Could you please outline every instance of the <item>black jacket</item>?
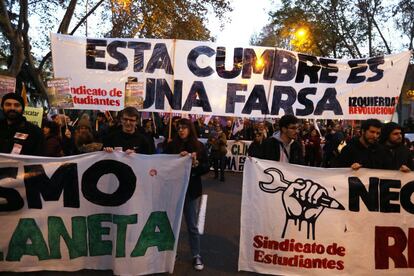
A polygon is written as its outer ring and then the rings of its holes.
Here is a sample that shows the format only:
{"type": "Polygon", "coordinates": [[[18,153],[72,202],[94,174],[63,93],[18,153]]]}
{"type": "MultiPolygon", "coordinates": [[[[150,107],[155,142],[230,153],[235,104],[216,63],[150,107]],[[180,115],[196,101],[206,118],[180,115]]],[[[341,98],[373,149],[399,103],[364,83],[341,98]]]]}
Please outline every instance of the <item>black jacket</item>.
{"type": "Polygon", "coordinates": [[[391,160],[390,161],[390,168],[388,169],[399,170],[402,165],[406,165],[408,167],[412,170],[414,170],[414,164],[412,156],[410,151],[406,146],[401,143],[396,146],[384,145],[388,153],[391,160]]]}
{"type": "Polygon", "coordinates": [[[368,145],[370,146],[366,147],[359,141],[359,137],[355,137],[343,148],[340,154],[335,162],[333,167],[351,167],[352,163],[357,163],[361,164],[363,168],[380,169],[390,169],[391,166],[389,153],[387,151],[382,145],[378,144],[368,145]]]}
{"type": "Polygon", "coordinates": [[[263,158],[263,143],[264,142],[260,143],[256,141],[253,141],[248,148],[248,156],[260,158],[263,158]]]}
{"type": "Polygon", "coordinates": [[[11,153],[15,143],[16,144],[20,144],[22,147],[20,154],[25,155],[29,155],[42,156],[44,153],[44,137],[42,132],[40,128],[26,120],[23,116],[20,121],[12,125],[8,125],[6,118],[0,121],[0,153],[11,153]],[[24,134],[20,135],[15,133],[24,134]]]}
{"type": "Polygon", "coordinates": [[[134,150],[137,153],[146,154],[150,154],[151,152],[150,146],[146,138],[141,134],[136,131],[132,134],[124,133],[120,127],[112,132],[109,133],[103,140],[103,147],[122,147],[123,151],[130,149],[134,150]]]}
{"type": "Polygon", "coordinates": [[[183,142],[179,143],[173,140],[172,142],[168,143],[166,150],[166,154],[177,154],[183,151],[187,151],[188,153],[197,152],[197,159],[199,162],[198,166],[191,169],[191,174],[187,191],[187,195],[190,199],[194,199],[202,195],[202,189],[201,176],[210,171],[210,169],[207,152],[204,145],[198,141],[197,149],[193,149],[188,143],[183,142]]]}
{"type": "MultiPolygon", "coordinates": [[[[260,158],[269,160],[280,161],[280,152],[281,142],[274,137],[273,136],[268,138],[262,143],[262,150],[263,154],[260,158]]],[[[291,144],[290,148],[289,157],[289,163],[296,164],[303,164],[304,160],[302,152],[302,148],[299,142],[295,141],[291,144]]]]}

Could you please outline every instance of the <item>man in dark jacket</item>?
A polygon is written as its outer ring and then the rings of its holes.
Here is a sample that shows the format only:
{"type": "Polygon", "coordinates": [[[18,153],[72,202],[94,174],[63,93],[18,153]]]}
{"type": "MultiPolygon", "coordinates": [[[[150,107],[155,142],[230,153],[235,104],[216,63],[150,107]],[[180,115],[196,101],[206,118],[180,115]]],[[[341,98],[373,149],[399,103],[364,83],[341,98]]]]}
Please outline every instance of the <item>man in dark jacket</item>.
{"type": "Polygon", "coordinates": [[[150,146],[146,138],[142,134],[138,133],[137,129],[137,124],[139,116],[138,111],[133,107],[127,107],[121,111],[121,127],[110,132],[103,140],[103,144],[104,150],[108,152],[112,152],[114,148],[121,147],[124,152],[128,153],[133,153],[131,152],[146,154],[150,154],[150,146]]]}
{"type": "Polygon", "coordinates": [[[0,121],[0,152],[27,155],[36,155],[38,156],[43,155],[44,145],[44,138],[41,129],[33,124],[27,121],[23,115],[24,107],[24,103],[23,98],[15,93],[8,93],[3,96],[1,104],[5,118],[0,121]]]}
{"type": "Polygon", "coordinates": [[[336,162],[336,167],[350,167],[354,170],[358,170],[360,167],[375,169],[388,169],[390,166],[390,160],[389,155],[383,146],[378,143],[378,141],[381,131],[382,123],[376,119],[369,119],[361,123],[361,136],[353,139],[343,148],[336,162]]]}
{"type": "Polygon", "coordinates": [[[289,163],[298,164],[303,164],[303,158],[302,149],[300,143],[296,140],[298,133],[298,120],[295,116],[291,115],[284,115],[279,122],[279,126],[280,132],[276,132],[273,136],[266,139],[263,143],[263,159],[272,160],[289,163]]]}
{"type": "Polygon", "coordinates": [[[402,127],[396,123],[391,122],[384,125],[381,131],[380,142],[388,151],[389,156],[391,159],[390,165],[392,166],[388,169],[399,170],[405,172],[409,172],[414,170],[414,163],[411,154],[410,150],[403,144],[403,138],[402,127]]]}

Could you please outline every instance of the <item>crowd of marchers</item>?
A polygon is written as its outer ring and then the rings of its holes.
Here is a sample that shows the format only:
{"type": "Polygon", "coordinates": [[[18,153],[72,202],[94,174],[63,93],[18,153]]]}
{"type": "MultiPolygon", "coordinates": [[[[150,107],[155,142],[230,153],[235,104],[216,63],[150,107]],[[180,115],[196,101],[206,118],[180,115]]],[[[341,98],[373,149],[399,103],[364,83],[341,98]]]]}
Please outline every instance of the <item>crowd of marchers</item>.
{"type": "MultiPolygon", "coordinates": [[[[362,167],[392,169],[399,163],[409,169],[413,169],[411,156],[413,148],[410,141],[404,138],[403,128],[394,122],[384,124],[374,119],[351,124],[349,120],[340,122],[321,120],[322,124],[307,120],[299,120],[289,115],[284,119],[268,120],[250,120],[246,118],[236,128],[234,118],[198,116],[190,119],[197,138],[204,138],[210,164],[215,170],[215,177],[223,182],[228,140],[239,140],[252,141],[248,149],[248,156],[281,161],[288,160],[293,163],[317,167],[347,167],[355,155],[362,167]],[[384,162],[391,159],[390,164],[376,164],[380,158],[384,162]],[[286,118],[292,119],[285,126],[286,118]],[[292,156],[288,150],[294,151],[292,156]]],[[[41,131],[23,117],[24,103],[19,95],[11,93],[2,98],[3,118],[1,122],[3,126],[0,130],[0,152],[53,157],[69,156],[96,151],[113,149],[146,154],[166,153],[170,142],[178,135],[178,123],[182,118],[176,115],[170,120],[169,114],[145,119],[135,108],[128,107],[113,117],[107,113],[99,112],[93,114],[85,113],[76,119],[60,114],[44,117],[41,131]],[[14,101],[16,106],[9,105],[9,101],[14,101]]]]}
{"type": "Polygon", "coordinates": [[[405,139],[402,127],[395,123],[384,124],[375,119],[369,119],[361,122],[359,126],[345,125],[331,121],[325,125],[314,125],[305,120],[300,120],[292,115],[286,115],[272,123],[267,120],[256,121],[245,119],[236,123],[236,120],[217,117],[213,117],[206,121],[206,117],[200,116],[194,120],[178,117],[154,117],[143,120],[140,113],[134,107],[127,107],[113,117],[99,111],[93,119],[86,113],[74,121],[69,117],[62,114],[58,114],[45,118],[40,128],[27,121],[23,114],[25,106],[23,98],[14,92],[2,96],[1,105],[4,118],[0,120],[0,153],[6,153],[54,157],[69,156],[98,151],[148,154],[163,153],[192,157],[192,169],[184,205],[184,217],[187,223],[194,268],[201,271],[204,266],[200,254],[200,237],[196,223],[197,204],[202,192],[201,176],[214,167],[214,177],[221,181],[225,180],[224,170],[226,164],[227,140],[251,140],[248,150],[248,156],[271,160],[317,167],[350,167],[355,170],[365,168],[399,170],[407,173],[414,169],[410,142],[405,139]],[[205,138],[206,144],[201,143],[199,138],[205,138]],[[161,135],[161,142],[156,144],[161,135]]]}

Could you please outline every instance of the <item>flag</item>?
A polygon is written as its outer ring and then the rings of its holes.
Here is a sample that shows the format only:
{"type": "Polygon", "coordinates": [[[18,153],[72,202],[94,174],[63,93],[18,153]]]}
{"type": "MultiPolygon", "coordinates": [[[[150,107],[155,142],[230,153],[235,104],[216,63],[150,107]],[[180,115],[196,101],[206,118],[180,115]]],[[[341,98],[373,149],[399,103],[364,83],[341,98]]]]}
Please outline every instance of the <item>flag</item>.
{"type": "Polygon", "coordinates": [[[244,125],[243,118],[238,118],[237,120],[236,118],[235,124],[234,122],[232,134],[234,135],[243,129],[244,125]]]}
{"type": "Polygon", "coordinates": [[[212,115],[209,115],[205,117],[205,119],[204,124],[207,125],[208,125],[209,121],[212,119],[212,115]]]}
{"type": "Polygon", "coordinates": [[[26,88],[24,84],[24,82],[22,88],[21,92],[21,96],[23,99],[25,107],[26,106],[28,106],[27,93],[26,88]]]}

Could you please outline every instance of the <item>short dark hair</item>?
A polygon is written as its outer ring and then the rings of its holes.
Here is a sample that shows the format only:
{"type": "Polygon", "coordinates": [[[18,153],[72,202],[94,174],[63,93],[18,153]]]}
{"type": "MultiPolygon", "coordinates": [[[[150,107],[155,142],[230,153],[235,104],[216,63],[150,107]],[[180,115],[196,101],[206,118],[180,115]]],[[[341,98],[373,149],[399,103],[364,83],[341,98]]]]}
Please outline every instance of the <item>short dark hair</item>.
{"type": "Polygon", "coordinates": [[[281,131],[282,127],[288,128],[289,125],[294,124],[296,124],[300,121],[295,116],[290,114],[285,114],[287,115],[282,116],[280,120],[279,121],[279,128],[281,131]]]}
{"type": "Polygon", "coordinates": [[[390,122],[384,125],[383,126],[381,130],[380,143],[384,143],[388,140],[390,135],[395,129],[399,129],[399,130],[403,131],[403,128],[398,124],[394,122],[390,122]]]}
{"type": "Polygon", "coordinates": [[[136,108],[134,107],[129,106],[129,107],[124,108],[121,113],[121,116],[126,115],[132,117],[136,117],[137,121],[139,117],[139,114],[136,108]]]}
{"type": "Polygon", "coordinates": [[[371,126],[377,128],[382,128],[383,124],[377,119],[367,119],[361,123],[361,131],[365,131],[369,129],[371,126]]]}
{"type": "Polygon", "coordinates": [[[59,126],[56,122],[52,121],[44,120],[43,123],[43,127],[41,128],[48,128],[50,129],[50,133],[55,136],[58,136],[59,134],[59,126]]]}

